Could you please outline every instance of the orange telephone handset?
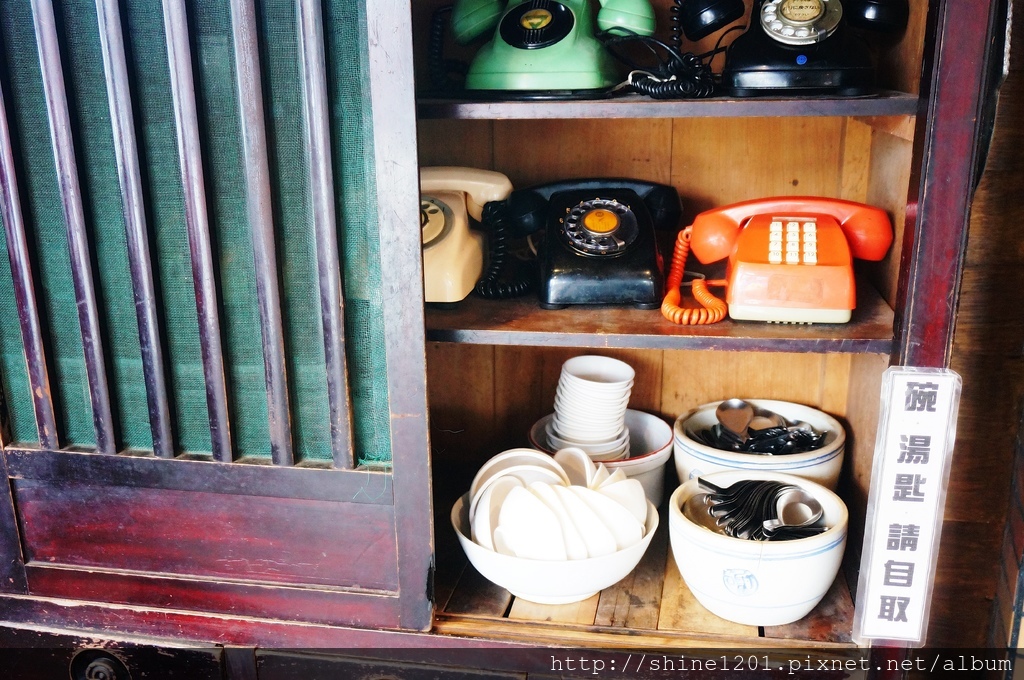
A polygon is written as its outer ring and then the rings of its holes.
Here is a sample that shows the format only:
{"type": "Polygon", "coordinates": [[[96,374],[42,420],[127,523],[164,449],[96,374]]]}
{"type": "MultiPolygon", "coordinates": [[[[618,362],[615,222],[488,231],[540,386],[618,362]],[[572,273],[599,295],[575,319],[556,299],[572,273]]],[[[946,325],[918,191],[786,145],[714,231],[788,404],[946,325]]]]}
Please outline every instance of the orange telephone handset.
{"type": "Polygon", "coordinates": [[[668,278],[662,313],[675,323],[690,324],[716,323],[728,313],[732,319],[801,323],[845,323],[856,303],[852,259],[879,260],[884,258],[893,240],[892,226],[885,211],[856,202],[812,197],[780,197],[742,202],[699,214],[692,225],[680,232],[668,278]],[[687,255],[690,249],[703,264],[729,257],[725,282],[693,281],[692,290],[701,308],[681,308],[679,289],[687,255]],[[708,291],[707,285],[726,285],[728,306],[708,291]]]}

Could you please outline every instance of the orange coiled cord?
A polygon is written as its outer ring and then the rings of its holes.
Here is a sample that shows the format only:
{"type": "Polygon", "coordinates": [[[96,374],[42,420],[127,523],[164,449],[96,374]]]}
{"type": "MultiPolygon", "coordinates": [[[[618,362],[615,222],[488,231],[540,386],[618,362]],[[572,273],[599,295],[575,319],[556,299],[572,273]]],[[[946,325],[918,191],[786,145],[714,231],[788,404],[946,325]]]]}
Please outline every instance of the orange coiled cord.
{"type": "Polygon", "coordinates": [[[727,305],[708,290],[706,281],[702,279],[693,279],[691,286],[694,298],[702,306],[698,308],[684,308],[679,305],[681,298],[680,286],[683,278],[685,265],[690,247],[691,227],[687,227],[679,232],[666,285],[666,292],[661,309],[663,316],[674,323],[684,325],[697,325],[717,323],[723,319],[727,312],[727,305]]]}

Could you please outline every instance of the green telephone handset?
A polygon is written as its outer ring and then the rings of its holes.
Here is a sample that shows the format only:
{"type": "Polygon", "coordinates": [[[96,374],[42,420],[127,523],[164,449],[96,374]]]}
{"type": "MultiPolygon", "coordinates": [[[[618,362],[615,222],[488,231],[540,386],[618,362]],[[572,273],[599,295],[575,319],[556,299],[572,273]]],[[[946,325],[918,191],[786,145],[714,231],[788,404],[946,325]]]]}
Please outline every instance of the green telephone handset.
{"type": "MultiPolygon", "coordinates": [[[[478,51],[467,74],[465,87],[469,90],[536,92],[595,90],[618,84],[617,70],[611,55],[594,36],[594,22],[590,0],[456,0],[452,12],[452,27],[455,40],[464,44],[491,30],[495,30],[494,37],[478,51]]],[[[648,0],[598,0],[601,6],[596,17],[597,27],[603,31],[652,35],[655,27],[654,12],[648,0]]]]}

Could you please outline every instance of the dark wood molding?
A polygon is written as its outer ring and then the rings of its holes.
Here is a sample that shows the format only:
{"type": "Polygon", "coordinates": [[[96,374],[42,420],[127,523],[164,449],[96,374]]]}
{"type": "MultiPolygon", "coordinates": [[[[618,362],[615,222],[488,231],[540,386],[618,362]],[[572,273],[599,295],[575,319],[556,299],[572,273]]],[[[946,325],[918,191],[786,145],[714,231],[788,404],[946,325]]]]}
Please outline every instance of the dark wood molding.
{"type": "Polygon", "coordinates": [[[95,435],[96,451],[112,454],[116,452],[117,443],[108,382],[108,376],[96,292],[96,279],[93,272],[90,238],[84,211],[69,109],[53,5],[50,0],[43,0],[32,3],[34,26],[52,147],[66,230],[67,242],[79,321],[95,435]]]}
{"type": "Polygon", "coordinates": [[[205,385],[207,407],[213,457],[218,461],[230,462],[233,458],[224,358],[206,193],[188,23],[184,0],[162,0],[171,92],[181,177],[184,215],[187,230],[205,385]]]}
{"type": "Polygon", "coordinates": [[[125,228],[126,243],[138,329],[153,449],[157,456],[171,459],[175,453],[171,425],[170,407],[165,370],[166,366],[160,329],[145,203],[135,130],[130,85],[119,6],[117,0],[104,0],[96,5],[113,141],[125,228]]]}
{"type": "Polygon", "coordinates": [[[403,605],[400,627],[423,630],[431,626],[433,607],[431,592],[433,553],[429,440],[427,425],[426,378],[418,182],[419,172],[416,153],[416,130],[410,12],[407,0],[368,0],[366,12],[369,49],[369,66],[382,272],[388,277],[383,287],[385,333],[397,528],[400,584],[403,605]]]}
{"type": "Polygon", "coordinates": [[[979,141],[978,121],[989,97],[994,96],[988,66],[997,56],[993,51],[999,26],[1006,18],[1004,0],[984,0],[968,3],[945,0],[930,7],[928,44],[933,46],[929,52],[926,48],[921,102],[914,142],[915,170],[908,199],[897,299],[902,301],[896,312],[896,331],[891,362],[896,365],[948,367],[953,340],[971,204],[975,185],[978,154],[984,151],[979,141]]]}
{"type": "Polygon", "coordinates": [[[255,4],[243,0],[230,0],[230,10],[239,128],[245,184],[246,206],[253,253],[256,294],[260,320],[267,406],[269,447],[274,465],[291,466],[294,462],[280,289],[273,217],[267,137],[264,116],[264,98],[259,54],[255,4]]]}
{"type": "Polygon", "coordinates": [[[336,470],[296,467],[287,468],[273,467],[263,464],[228,464],[206,461],[174,460],[170,461],[149,456],[106,456],[84,452],[34,450],[9,448],[4,453],[11,478],[84,483],[115,486],[196,491],[262,497],[289,498],[380,505],[394,505],[393,481],[391,472],[365,470],[336,470]]]}
{"type": "Polygon", "coordinates": [[[0,454],[0,473],[2,481],[0,485],[0,592],[27,593],[28,588],[18,524],[13,498],[13,491],[8,476],[4,457],[0,454]]]}
{"type": "MultiPolygon", "coordinates": [[[[189,645],[167,644],[158,646],[149,640],[140,639],[128,640],[124,639],[112,640],[110,636],[73,631],[24,630],[8,626],[0,626],[0,648],[5,649],[0,659],[0,676],[11,678],[83,678],[88,664],[100,658],[124,666],[117,678],[124,678],[124,670],[132,677],[188,678],[192,680],[222,680],[226,677],[250,680],[244,676],[223,675],[229,651],[210,643],[189,645]]],[[[112,677],[109,673],[96,673],[97,677],[112,677]]]]}
{"type": "Polygon", "coordinates": [[[152,609],[96,604],[41,597],[0,595],[0,607],[4,612],[4,621],[14,625],[30,625],[57,631],[93,631],[105,637],[141,636],[165,640],[170,644],[180,645],[192,641],[237,646],[251,646],[273,648],[385,648],[390,649],[411,648],[420,654],[425,647],[489,649],[523,647],[523,643],[451,636],[438,636],[423,632],[329,626],[289,621],[241,617],[225,622],[223,615],[165,609],[152,609]]]}
{"type": "Polygon", "coordinates": [[[303,587],[269,583],[252,583],[205,579],[93,569],[74,569],[56,566],[28,565],[27,570],[32,596],[86,602],[131,605],[139,613],[149,608],[196,612],[219,616],[223,626],[225,615],[230,615],[232,628],[240,622],[240,618],[300,622],[305,625],[377,627],[390,627],[400,614],[401,604],[398,593],[372,592],[338,588],[303,587]]]}
{"type": "Polygon", "coordinates": [[[28,382],[31,392],[38,439],[41,447],[59,448],[56,420],[35,287],[32,261],[30,256],[26,228],[17,177],[15,161],[4,93],[0,89],[0,193],[0,204],[12,277],[12,287],[17,306],[28,382]]]}

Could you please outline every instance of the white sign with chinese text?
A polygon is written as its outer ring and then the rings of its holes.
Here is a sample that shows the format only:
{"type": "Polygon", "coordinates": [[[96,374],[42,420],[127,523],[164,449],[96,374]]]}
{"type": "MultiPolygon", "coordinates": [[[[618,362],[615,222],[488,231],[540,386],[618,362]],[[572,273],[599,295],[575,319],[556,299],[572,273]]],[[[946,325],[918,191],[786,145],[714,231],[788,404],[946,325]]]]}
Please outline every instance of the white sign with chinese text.
{"type": "Polygon", "coordinates": [[[879,430],[877,434],[857,598],[854,637],[861,645],[873,640],[916,646],[923,644],[933,581],[961,389],[961,377],[948,369],[891,367],[884,373],[879,430]]]}

